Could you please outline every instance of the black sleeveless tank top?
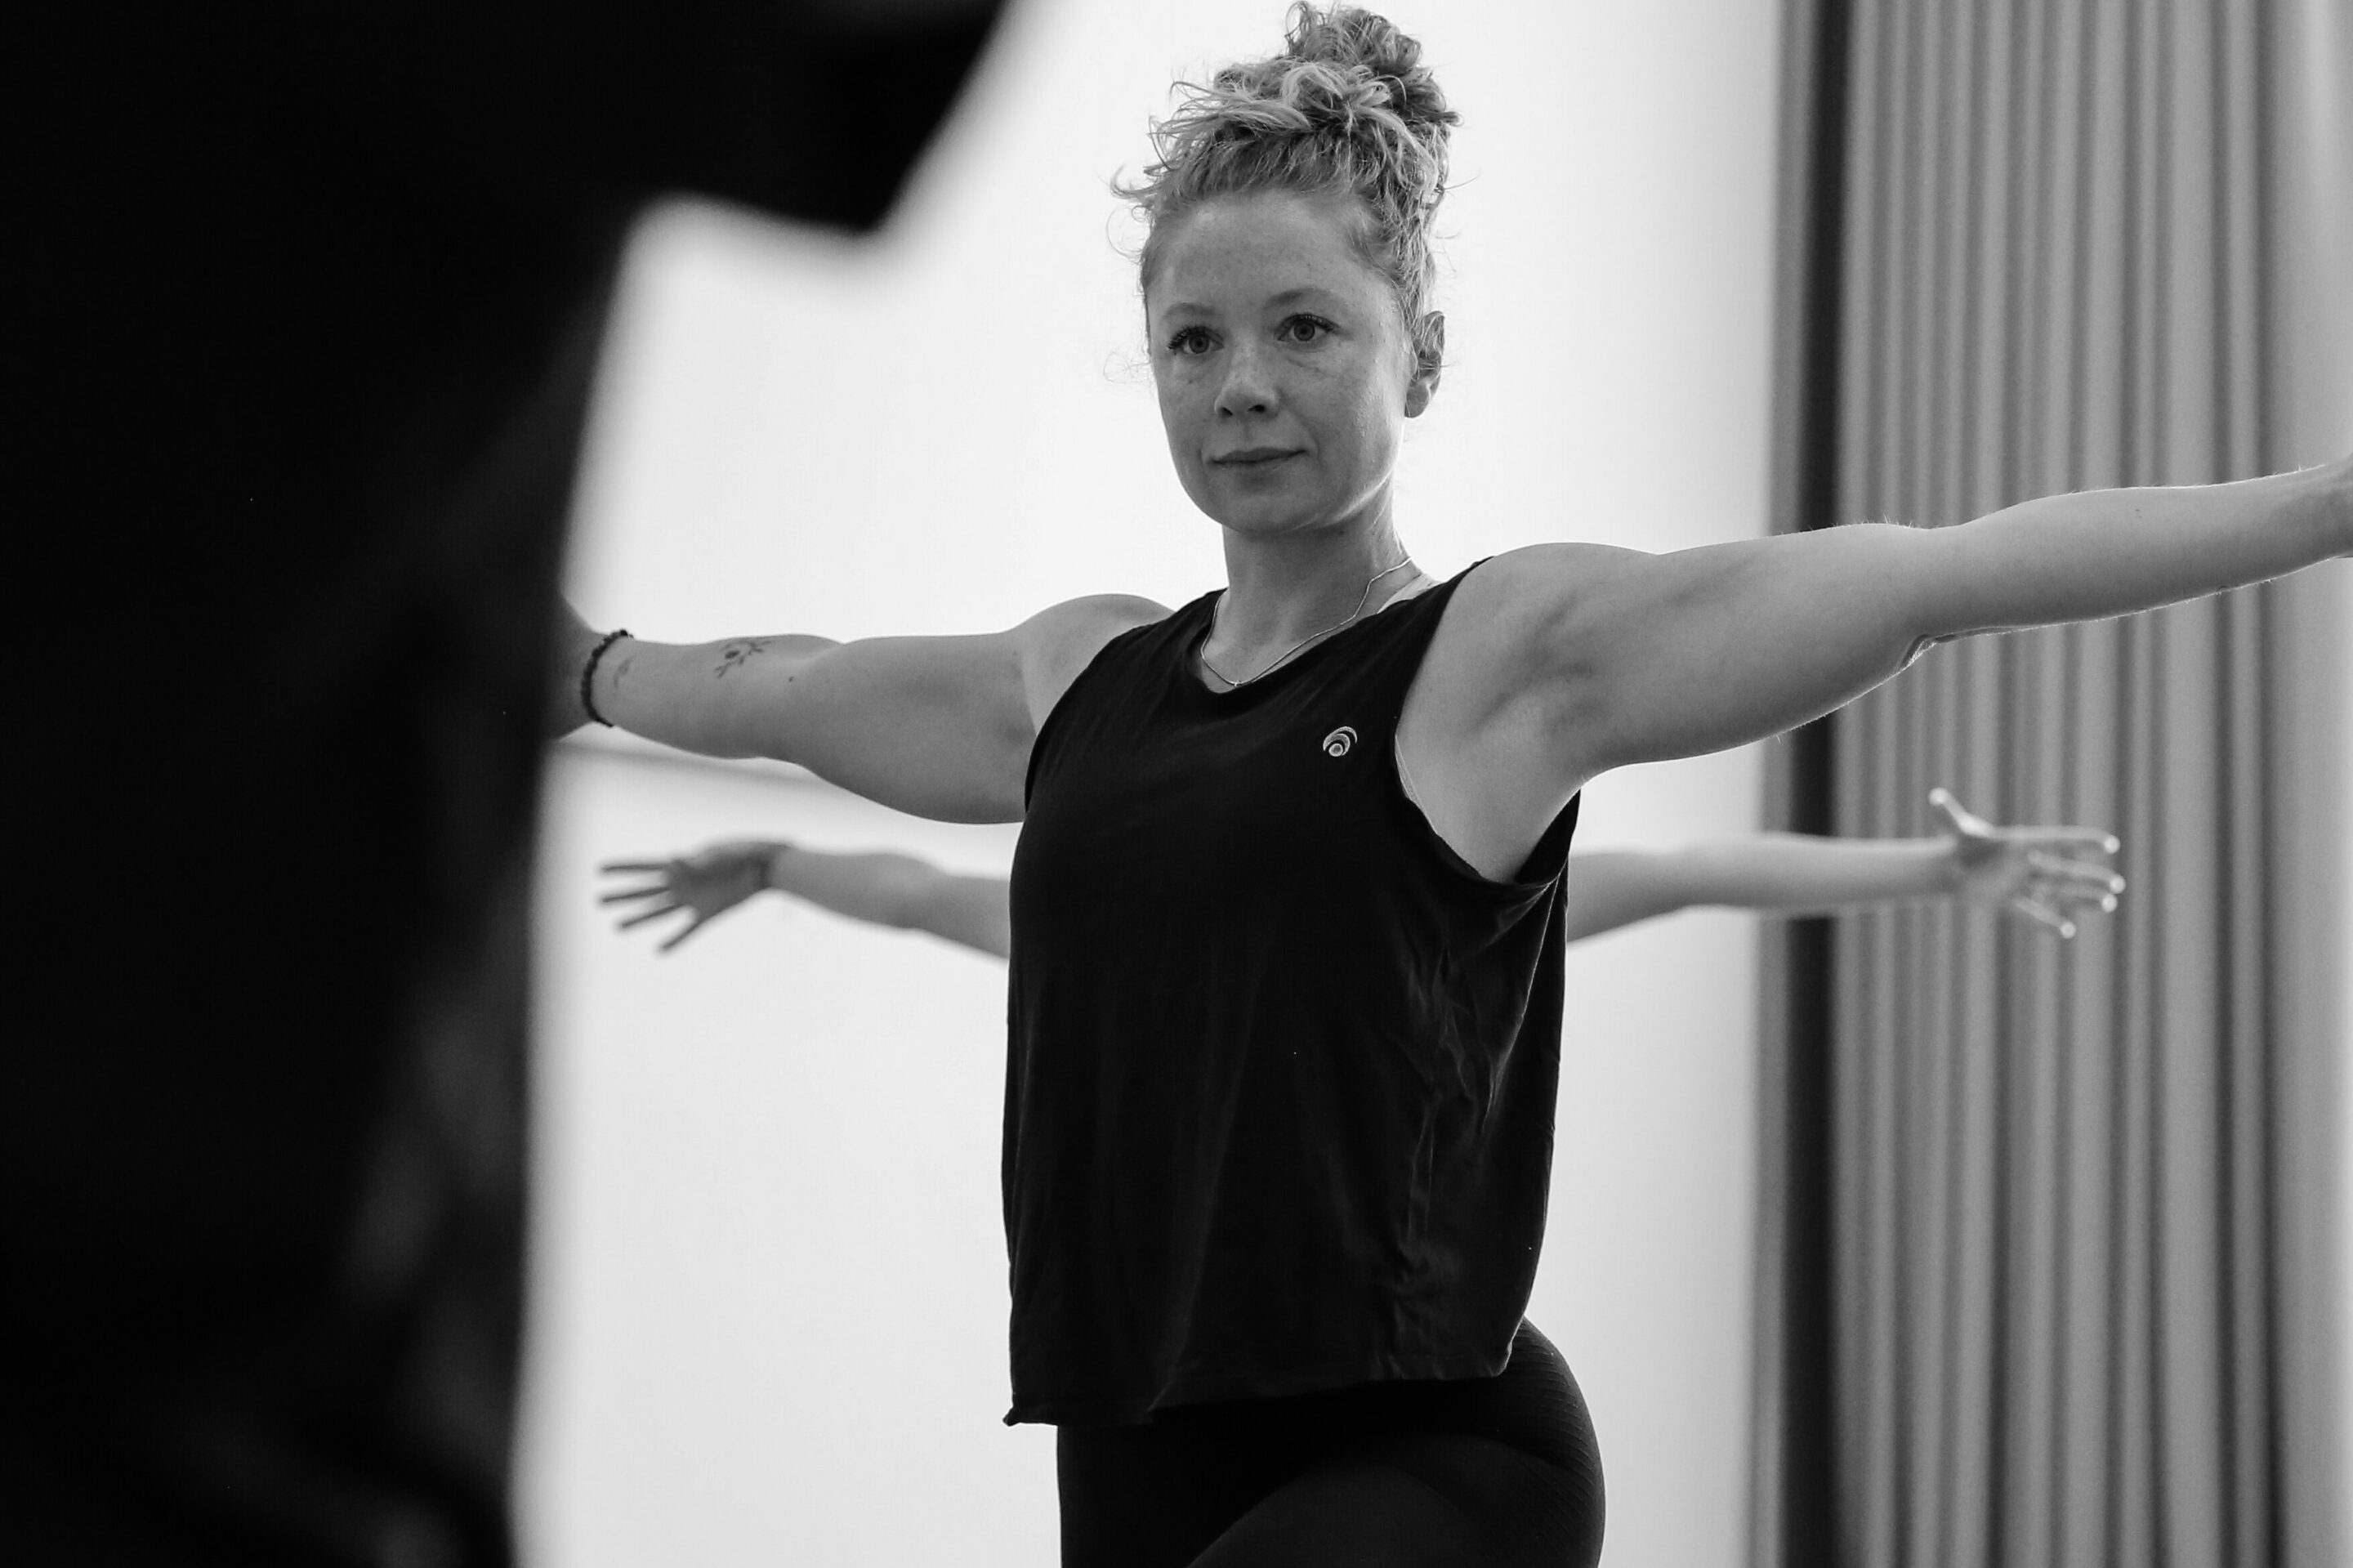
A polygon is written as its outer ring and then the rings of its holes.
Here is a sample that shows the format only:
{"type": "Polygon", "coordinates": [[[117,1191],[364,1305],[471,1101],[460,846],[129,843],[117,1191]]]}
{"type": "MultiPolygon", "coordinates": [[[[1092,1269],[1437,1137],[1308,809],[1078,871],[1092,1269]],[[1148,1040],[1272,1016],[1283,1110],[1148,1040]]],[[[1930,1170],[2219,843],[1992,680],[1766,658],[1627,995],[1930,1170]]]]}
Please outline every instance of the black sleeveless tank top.
{"type": "Polygon", "coordinates": [[[1564,868],[1577,810],[1572,800],[1510,883],[1485,880],[1442,842],[1400,785],[1393,742],[1405,696],[1461,577],[1348,627],[1278,670],[1233,692],[1211,693],[1194,672],[1215,595],[1111,641],[1063,696],[1037,736],[1012,876],[1008,1068],[1002,1179],[1010,1260],[1013,1422],[1127,1423],[1179,1404],[1295,1393],[1365,1382],[1493,1375],[1503,1369],[1532,1286],[1546,1206],[1562,1006],[1564,868]]]}

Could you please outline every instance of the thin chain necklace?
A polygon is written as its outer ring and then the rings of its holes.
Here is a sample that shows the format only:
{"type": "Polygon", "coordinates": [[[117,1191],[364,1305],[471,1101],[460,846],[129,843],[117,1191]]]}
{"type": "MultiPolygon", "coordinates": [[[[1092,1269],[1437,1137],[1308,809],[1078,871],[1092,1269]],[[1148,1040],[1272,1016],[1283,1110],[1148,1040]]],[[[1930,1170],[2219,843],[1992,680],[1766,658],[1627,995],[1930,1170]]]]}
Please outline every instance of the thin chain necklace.
{"type": "Polygon", "coordinates": [[[1409,556],[1401,555],[1398,560],[1368,578],[1355,608],[1345,619],[1300,641],[1254,673],[1237,681],[1216,668],[1206,656],[1207,644],[1216,637],[1226,595],[1221,593],[1213,608],[1211,626],[1196,654],[1202,667],[1233,690],[1266,675],[1311,644],[1352,624],[1362,613],[1375,584],[1408,565],[1409,556]]]}

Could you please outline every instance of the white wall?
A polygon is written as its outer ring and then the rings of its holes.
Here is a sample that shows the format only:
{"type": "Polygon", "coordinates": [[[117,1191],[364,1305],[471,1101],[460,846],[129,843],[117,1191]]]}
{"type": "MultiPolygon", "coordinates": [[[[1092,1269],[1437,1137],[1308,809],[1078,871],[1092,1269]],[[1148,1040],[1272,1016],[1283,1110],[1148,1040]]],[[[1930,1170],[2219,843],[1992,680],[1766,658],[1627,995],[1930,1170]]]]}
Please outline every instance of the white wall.
{"type": "MultiPolygon", "coordinates": [[[[1003,1428],[1003,1261],[994,1185],[1002,1064],[1000,976],[940,944],[770,906],[740,916],[666,960],[610,934],[593,908],[593,862],[745,832],[910,848],[976,869],[1008,860],[1010,831],[922,825],[818,788],[567,752],[552,771],[543,888],[539,1216],[524,1488],[526,1539],[543,1568],[646,1563],[1050,1563],[1054,1541],[1050,1434],[1003,1428]]],[[[1216,535],[1173,482],[1138,357],[1140,328],[1106,175],[1138,163],[1169,77],[1274,43],[1282,8],[1271,0],[1040,0],[1019,8],[954,132],[887,238],[860,250],[704,207],[668,210],[642,233],[624,295],[575,543],[574,595],[591,621],[679,639],[786,629],[848,635],[998,627],[1064,596],[1115,588],[1181,602],[1219,581],[1216,535]]],[[[1408,442],[1399,522],[1419,561],[1440,574],[1520,542],[1578,536],[1658,550],[1762,531],[1776,7],[1758,0],[1542,4],[1420,0],[1387,8],[1419,36],[1466,121],[1458,141],[1445,294],[1453,358],[1441,396],[1408,442]]],[[[1611,1563],[1728,1565],[1743,1558],[1754,1121],[1751,932],[1711,915],[1620,935],[1574,949],[1552,1228],[1532,1315],[1567,1353],[1594,1407],[1609,1473],[1611,1563]]],[[[1637,770],[1589,792],[1584,842],[1669,842],[1755,825],[1754,753],[1637,770]]]]}

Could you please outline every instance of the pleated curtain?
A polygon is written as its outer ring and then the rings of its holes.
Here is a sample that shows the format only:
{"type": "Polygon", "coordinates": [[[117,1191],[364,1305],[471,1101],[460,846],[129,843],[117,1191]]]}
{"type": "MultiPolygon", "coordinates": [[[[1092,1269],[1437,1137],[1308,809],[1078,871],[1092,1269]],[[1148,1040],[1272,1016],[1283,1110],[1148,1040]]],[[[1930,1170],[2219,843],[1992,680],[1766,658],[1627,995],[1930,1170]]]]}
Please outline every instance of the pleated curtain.
{"type": "MultiPolygon", "coordinates": [[[[1925,800],[1936,783],[2004,822],[2094,824],[2123,839],[2124,906],[2064,943],[2025,923],[1935,904],[1810,924],[1778,939],[1767,959],[1767,1222],[1762,1247],[1757,1558],[1772,1565],[2254,1565],[2278,1562],[2272,928],[2273,589],[2258,588],[2137,618],[1942,646],[1879,692],[1778,746],[1773,811],[1784,826],[1873,837],[1932,832],[1925,800]]],[[[2279,460],[2265,395],[2265,9],[2212,0],[1796,0],[1787,12],[1778,511],[1787,529],[1873,518],[1945,526],[2031,496],[2087,487],[2212,481],[2264,472],[2279,460]]]]}

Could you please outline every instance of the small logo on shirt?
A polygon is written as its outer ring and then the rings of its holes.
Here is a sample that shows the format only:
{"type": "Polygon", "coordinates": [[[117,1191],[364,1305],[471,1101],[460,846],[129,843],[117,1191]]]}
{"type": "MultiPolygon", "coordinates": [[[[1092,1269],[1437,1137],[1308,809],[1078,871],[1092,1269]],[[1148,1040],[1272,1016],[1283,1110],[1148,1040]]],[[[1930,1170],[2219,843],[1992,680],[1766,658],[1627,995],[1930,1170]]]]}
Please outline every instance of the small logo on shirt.
{"type": "Polygon", "coordinates": [[[1357,734],[1352,726],[1342,726],[1326,736],[1322,742],[1322,748],[1325,754],[1334,758],[1342,758],[1348,754],[1357,739],[1357,734]]]}

